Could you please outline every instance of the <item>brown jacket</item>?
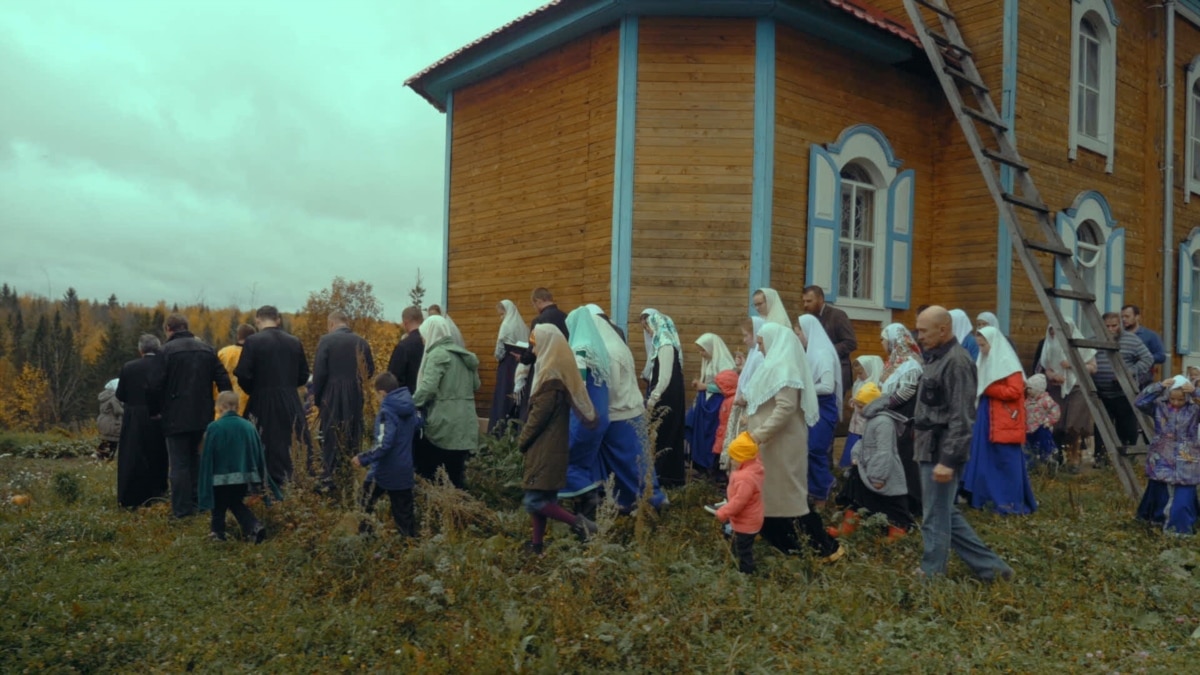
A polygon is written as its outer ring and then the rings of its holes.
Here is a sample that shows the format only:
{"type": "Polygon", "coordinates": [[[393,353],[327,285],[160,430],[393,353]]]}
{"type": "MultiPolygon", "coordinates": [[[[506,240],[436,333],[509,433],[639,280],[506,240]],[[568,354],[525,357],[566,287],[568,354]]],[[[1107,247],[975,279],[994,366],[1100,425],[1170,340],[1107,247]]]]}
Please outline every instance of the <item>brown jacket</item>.
{"type": "Polygon", "coordinates": [[[557,491],[565,486],[569,456],[571,407],[569,393],[562,381],[552,380],[545,383],[530,399],[529,415],[519,438],[519,447],[524,454],[524,471],[523,486],[525,490],[557,491]]]}

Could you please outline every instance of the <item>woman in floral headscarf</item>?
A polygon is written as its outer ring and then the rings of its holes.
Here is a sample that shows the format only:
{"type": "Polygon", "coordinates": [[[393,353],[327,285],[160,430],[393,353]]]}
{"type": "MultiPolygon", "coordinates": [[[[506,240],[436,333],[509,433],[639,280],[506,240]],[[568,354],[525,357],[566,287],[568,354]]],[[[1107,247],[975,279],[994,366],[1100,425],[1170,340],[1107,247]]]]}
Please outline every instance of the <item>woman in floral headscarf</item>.
{"type": "Polygon", "coordinates": [[[660,312],[643,312],[642,317],[643,328],[650,338],[650,351],[648,355],[650,376],[646,408],[661,418],[657,430],[655,449],[655,463],[660,483],[665,487],[682,485],[685,481],[685,390],[682,370],[683,364],[682,350],[675,326],[671,318],[660,312]]]}
{"type": "MultiPolygon", "coordinates": [[[[915,411],[917,390],[924,365],[923,357],[909,330],[901,324],[894,323],[885,327],[881,334],[882,346],[889,355],[880,378],[882,396],[870,405],[885,407],[911,419],[915,411]]],[[[910,511],[917,514],[922,513],[920,473],[914,455],[914,437],[910,427],[897,441],[897,450],[904,468],[910,511]]]]}

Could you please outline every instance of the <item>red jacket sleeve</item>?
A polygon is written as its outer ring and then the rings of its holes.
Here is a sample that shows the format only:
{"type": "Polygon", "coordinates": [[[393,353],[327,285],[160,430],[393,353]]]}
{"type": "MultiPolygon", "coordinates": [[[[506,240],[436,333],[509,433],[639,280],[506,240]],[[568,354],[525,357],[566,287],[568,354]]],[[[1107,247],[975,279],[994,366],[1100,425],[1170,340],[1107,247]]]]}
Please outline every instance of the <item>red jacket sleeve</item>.
{"type": "Polygon", "coordinates": [[[1022,400],[1024,396],[1025,385],[1022,373],[1014,373],[1002,380],[995,382],[987,386],[984,391],[984,395],[992,399],[1004,401],[1013,401],[1022,400]]]}
{"type": "Polygon", "coordinates": [[[732,516],[739,514],[748,504],[753,490],[747,481],[731,475],[727,496],[727,503],[717,510],[716,516],[721,523],[727,522],[732,516]]]}

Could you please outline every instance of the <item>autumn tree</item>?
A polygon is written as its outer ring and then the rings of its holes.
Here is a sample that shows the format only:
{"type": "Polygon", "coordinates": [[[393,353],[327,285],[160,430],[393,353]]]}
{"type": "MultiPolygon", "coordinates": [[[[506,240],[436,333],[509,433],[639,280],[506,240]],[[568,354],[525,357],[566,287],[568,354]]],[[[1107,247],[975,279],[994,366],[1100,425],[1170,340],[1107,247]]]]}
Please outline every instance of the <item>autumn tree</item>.
{"type": "Polygon", "coordinates": [[[42,431],[50,424],[52,412],[49,407],[51,398],[50,386],[44,374],[31,364],[25,364],[19,371],[7,363],[0,363],[0,378],[8,384],[0,389],[0,427],[18,431],[42,431]],[[18,373],[15,378],[10,375],[13,371],[18,373]]]}
{"type": "Polygon", "coordinates": [[[306,353],[312,357],[321,336],[325,334],[327,317],[333,310],[340,310],[348,315],[350,329],[362,334],[374,323],[382,319],[382,307],[373,291],[373,285],[364,281],[348,281],[339,276],[334,278],[330,287],[310,294],[294,325],[295,333],[304,346],[306,353]]]}
{"type": "Polygon", "coordinates": [[[83,363],[72,327],[64,324],[61,312],[56,310],[52,322],[47,322],[45,315],[41,316],[35,329],[31,352],[34,364],[44,375],[49,385],[51,418],[56,424],[79,418],[84,380],[83,363]]]}

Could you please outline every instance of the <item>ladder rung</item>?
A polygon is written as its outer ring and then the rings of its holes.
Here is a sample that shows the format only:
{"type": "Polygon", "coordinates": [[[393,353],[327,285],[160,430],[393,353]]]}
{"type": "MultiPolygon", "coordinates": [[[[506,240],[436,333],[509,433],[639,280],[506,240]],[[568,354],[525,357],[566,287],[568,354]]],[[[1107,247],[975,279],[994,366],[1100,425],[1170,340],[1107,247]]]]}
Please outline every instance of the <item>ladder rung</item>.
{"type": "Polygon", "coordinates": [[[1132,446],[1122,446],[1118,448],[1118,454],[1122,456],[1143,455],[1147,454],[1148,450],[1148,446],[1140,444],[1132,446]]]}
{"type": "Polygon", "coordinates": [[[1079,348],[1087,348],[1114,352],[1119,350],[1119,346],[1117,342],[1099,340],[1085,339],[1078,339],[1072,338],[1067,341],[1072,347],[1079,348]]]}
{"type": "Polygon", "coordinates": [[[931,28],[927,28],[926,32],[934,42],[941,46],[958,54],[968,56],[973,56],[971,50],[960,44],[953,42],[951,39],[931,28]]]}
{"type": "Polygon", "coordinates": [[[915,0],[919,5],[923,6],[948,19],[955,20],[954,14],[947,9],[934,3],[938,0],[915,0]]]}
{"type": "Polygon", "coordinates": [[[947,65],[942,69],[950,76],[959,81],[975,88],[984,93],[989,93],[990,89],[983,83],[973,78],[962,70],[953,66],[947,65]]]}
{"type": "Polygon", "coordinates": [[[1028,248],[1064,257],[1073,257],[1074,253],[1057,243],[1043,242],[1026,238],[1022,243],[1028,248]]]}
{"type": "Polygon", "coordinates": [[[1029,209],[1035,211],[1043,213],[1049,213],[1049,208],[1043,204],[1031,201],[1011,193],[1002,193],[1003,200],[1011,204],[1029,209]]]}
{"type": "Polygon", "coordinates": [[[1051,287],[1045,289],[1046,294],[1053,297],[1070,300],[1074,300],[1086,302],[1095,302],[1095,296],[1090,293],[1076,291],[1072,289],[1051,287]]]}
{"type": "Polygon", "coordinates": [[[1022,171],[1029,171],[1029,166],[1017,158],[986,148],[982,148],[982,154],[992,160],[1009,166],[1022,171]]]}
{"type": "Polygon", "coordinates": [[[1008,126],[1002,121],[992,117],[980,111],[963,104],[962,109],[963,113],[977,120],[995,128],[1002,132],[1008,132],[1008,126]]]}

